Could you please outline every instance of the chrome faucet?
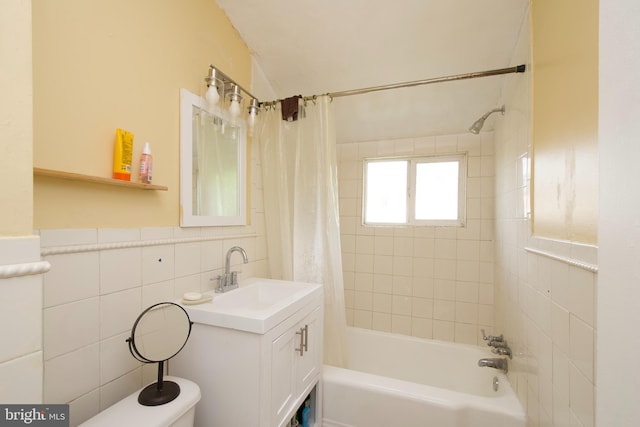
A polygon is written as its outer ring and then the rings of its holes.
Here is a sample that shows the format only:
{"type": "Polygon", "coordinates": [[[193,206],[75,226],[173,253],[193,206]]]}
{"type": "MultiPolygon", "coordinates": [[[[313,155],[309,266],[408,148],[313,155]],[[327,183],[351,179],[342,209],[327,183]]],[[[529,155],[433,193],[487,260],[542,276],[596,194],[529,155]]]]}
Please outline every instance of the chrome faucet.
{"type": "Polygon", "coordinates": [[[478,361],[478,366],[483,367],[489,367],[501,370],[506,374],[508,371],[508,363],[507,359],[499,358],[483,358],[478,361]]]}
{"type": "Polygon", "coordinates": [[[504,341],[504,338],[502,334],[500,336],[496,336],[488,335],[490,336],[485,335],[485,333],[484,329],[480,329],[483,336],[483,340],[487,341],[487,345],[494,346],[496,346],[496,343],[500,343],[504,341]]]}
{"type": "Polygon", "coordinates": [[[230,259],[233,252],[238,252],[242,255],[244,264],[248,264],[248,257],[246,251],[242,248],[238,246],[235,246],[230,248],[227,252],[226,256],[225,267],[224,275],[217,276],[218,286],[215,290],[218,293],[220,293],[235,289],[238,287],[237,276],[238,271],[230,271],[230,259]]]}

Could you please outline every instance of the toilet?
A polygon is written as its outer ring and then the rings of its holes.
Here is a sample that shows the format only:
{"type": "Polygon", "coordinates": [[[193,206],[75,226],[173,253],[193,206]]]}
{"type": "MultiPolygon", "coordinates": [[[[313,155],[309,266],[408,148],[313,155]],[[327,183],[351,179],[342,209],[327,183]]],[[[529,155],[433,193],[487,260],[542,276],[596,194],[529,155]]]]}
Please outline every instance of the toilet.
{"type": "Polygon", "coordinates": [[[201,398],[200,387],[193,382],[179,377],[166,376],[165,380],[173,381],[179,385],[180,393],[177,398],[165,404],[156,406],[145,406],[138,403],[139,390],[101,412],[80,425],[82,427],[136,427],[140,426],[151,427],[194,427],[195,406],[201,398]]]}

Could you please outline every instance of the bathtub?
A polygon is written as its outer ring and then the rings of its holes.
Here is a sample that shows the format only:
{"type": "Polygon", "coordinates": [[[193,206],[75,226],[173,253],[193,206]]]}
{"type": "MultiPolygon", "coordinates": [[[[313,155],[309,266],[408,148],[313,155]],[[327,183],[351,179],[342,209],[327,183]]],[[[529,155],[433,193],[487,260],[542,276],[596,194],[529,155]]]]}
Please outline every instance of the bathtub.
{"type": "Polygon", "coordinates": [[[477,366],[478,359],[485,357],[497,357],[481,347],[415,338],[401,335],[356,328],[347,328],[348,354],[348,369],[325,365],[323,372],[323,427],[524,427],[526,423],[524,412],[505,375],[496,369],[477,366]],[[498,390],[494,392],[494,377],[497,381],[498,390]]]}

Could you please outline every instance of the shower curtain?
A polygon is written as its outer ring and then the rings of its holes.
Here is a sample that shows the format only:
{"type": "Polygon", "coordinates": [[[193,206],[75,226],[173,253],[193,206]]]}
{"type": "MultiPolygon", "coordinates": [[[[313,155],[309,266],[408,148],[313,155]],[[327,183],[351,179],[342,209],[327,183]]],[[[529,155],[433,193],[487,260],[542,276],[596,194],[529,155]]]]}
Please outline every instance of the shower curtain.
{"type": "Polygon", "coordinates": [[[271,273],[273,278],[311,283],[322,283],[324,290],[324,362],[336,366],[344,366],[346,325],[339,225],[336,147],[333,109],[327,96],[321,96],[310,102],[299,101],[298,120],[289,122],[282,119],[280,103],[261,114],[262,127],[259,138],[260,142],[267,240],[271,273]]]}

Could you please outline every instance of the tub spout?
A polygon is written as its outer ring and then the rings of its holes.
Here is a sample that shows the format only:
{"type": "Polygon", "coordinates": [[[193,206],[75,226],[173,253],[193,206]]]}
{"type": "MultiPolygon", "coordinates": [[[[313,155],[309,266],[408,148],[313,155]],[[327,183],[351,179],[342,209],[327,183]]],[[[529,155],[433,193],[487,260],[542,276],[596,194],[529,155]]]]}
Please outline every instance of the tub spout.
{"type": "Polygon", "coordinates": [[[483,358],[478,361],[478,366],[483,367],[489,367],[501,370],[506,374],[508,371],[508,364],[507,359],[499,358],[483,358]]]}

